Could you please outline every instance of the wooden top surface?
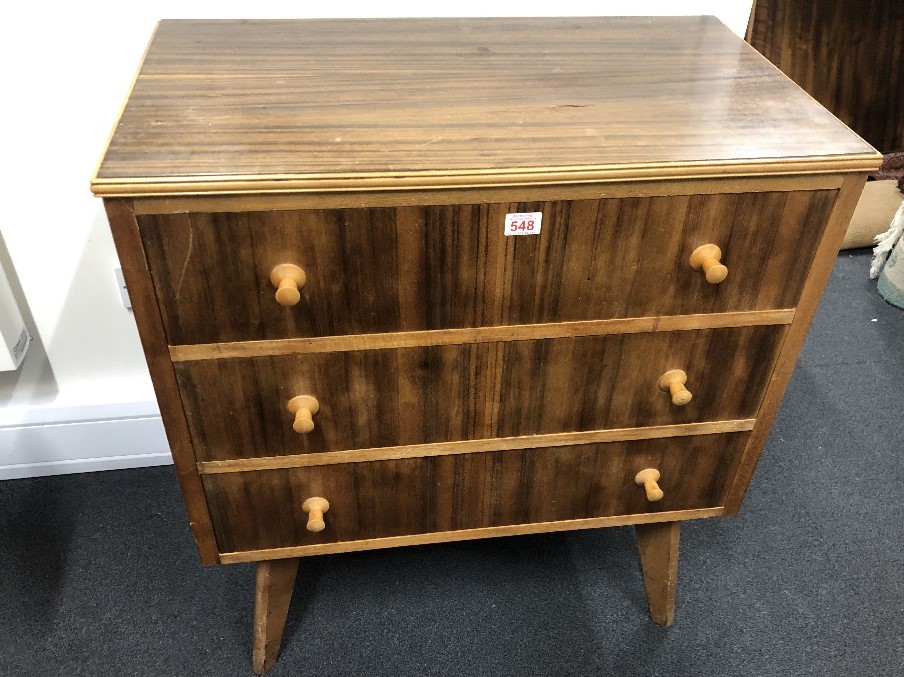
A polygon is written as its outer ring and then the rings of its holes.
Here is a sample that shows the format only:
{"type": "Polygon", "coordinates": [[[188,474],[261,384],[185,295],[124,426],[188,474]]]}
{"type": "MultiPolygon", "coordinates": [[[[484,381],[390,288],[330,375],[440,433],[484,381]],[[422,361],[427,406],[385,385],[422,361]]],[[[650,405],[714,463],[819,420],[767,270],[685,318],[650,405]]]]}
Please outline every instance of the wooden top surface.
{"type": "Polygon", "coordinates": [[[214,21],[164,21],[159,24],[91,187],[98,196],[124,195],[427,188],[781,173],[868,171],[879,166],[878,154],[713,17],[214,21]]]}

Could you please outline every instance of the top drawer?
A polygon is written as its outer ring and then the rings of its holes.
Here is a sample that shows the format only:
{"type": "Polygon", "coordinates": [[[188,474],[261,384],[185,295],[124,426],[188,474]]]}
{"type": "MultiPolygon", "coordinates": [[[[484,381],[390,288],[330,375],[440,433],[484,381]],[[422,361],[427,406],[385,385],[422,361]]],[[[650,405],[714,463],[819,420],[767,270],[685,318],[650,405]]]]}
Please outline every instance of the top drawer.
{"type": "Polygon", "coordinates": [[[471,327],[784,308],[794,307],[836,192],[822,190],[473,205],[223,213],[171,214],[139,217],[140,230],[168,338],[171,345],[471,327]],[[288,307],[276,303],[270,270],[282,263],[295,263],[307,273],[298,304],[288,307]],[[721,284],[710,284],[688,264],[691,251],[705,243],[717,244],[730,274],[721,284]],[[503,233],[506,213],[542,212],[542,227],[539,235],[507,236],[503,233]]]}

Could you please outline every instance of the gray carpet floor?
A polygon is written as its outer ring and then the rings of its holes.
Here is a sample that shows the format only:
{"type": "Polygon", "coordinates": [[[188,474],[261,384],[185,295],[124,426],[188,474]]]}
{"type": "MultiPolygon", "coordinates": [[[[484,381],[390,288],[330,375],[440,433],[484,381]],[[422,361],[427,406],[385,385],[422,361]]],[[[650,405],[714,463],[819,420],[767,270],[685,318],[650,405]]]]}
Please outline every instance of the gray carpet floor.
{"type": "MultiPolygon", "coordinates": [[[[734,676],[811,675],[904,675],[904,313],[881,302],[867,278],[868,253],[842,253],[739,517],[688,523],[683,529],[675,626],[666,630],[649,621],[632,531],[624,528],[530,536],[303,559],[280,661],[270,675],[494,675],[734,676]]],[[[0,482],[0,676],[250,675],[253,569],[250,564],[203,568],[198,562],[171,467],[0,482]]]]}

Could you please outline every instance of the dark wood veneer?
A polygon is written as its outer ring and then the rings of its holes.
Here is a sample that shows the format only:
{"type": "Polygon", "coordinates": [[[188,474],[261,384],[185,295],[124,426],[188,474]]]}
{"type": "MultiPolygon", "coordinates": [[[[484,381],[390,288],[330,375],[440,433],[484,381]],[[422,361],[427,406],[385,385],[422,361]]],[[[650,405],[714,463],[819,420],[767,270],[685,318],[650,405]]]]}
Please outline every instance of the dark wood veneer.
{"type": "MultiPolygon", "coordinates": [[[[672,621],[680,526],[655,524],[734,513],[748,485],[865,177],[880,162],[878,154],[712,17],[640,18],[161,22],[91,188],[104,197],[202,561],[254,561],[511,534],[634,524],[654,621],[672,621]],[[308,273],[297,307],[275,303],[270,270],[281,262],[301,265],[308,273]],[[315,395],[320,403],[307,437],[295,432],[286,404],[295,395],[315,395]],[[505,213],[543,211],[541,235],[504,237],[505,213]],[[689,254],[702,244],[715,244],[700,261],[713,283],[689,267],[689,254]],[[675,387],[672,396],[659,389],[659,377],[671,370],[675,387]]],[[[297,564],[259,564],[254,666],[263,672],[275,661],[297,564]]],[[[309,430],[312,420],[300,408],[298,428],[309,430]]],[[[295,289],[284,288],[281,302],[294,303],[295,289]]]]}
{"type": "Polygon", "coordinates": [[[522,324],[794,307],[808,270],[807,253],[814,250],[837,191],[778,192],[478,205],[138,216],[170,344],[183,344],[522,324]],[[269,277],[272,267],[285,261],[299,264],[308,274],[299,305],[285,308],[277,303],[269,277]],[[730,276],[719,286],[709,284],[687,264],[691,251],[708,241],[720,245],[730,276]],[[502,236],[506,212],[543,212],[543,226],[539,236],[502,236]]]}
{"type": "Polygon", "coordinates": [[[561,432],[750,418],[755,417],[785,326],[739,328],[488,343],[176,363],[176,367],[198,460],[217,460],[561,432]],[[295,433],[286,404],[294,395],[313,394],[321,402],[312,433],[295,433]],[[657,384],[662,374],[675,367],[686,370],[693,399],[685,406],[675,406],[657,384]]]}
{"type": "Polygon", "coordinates": [[[473,19],[262,21],[250,28],[242,21],[161,21],[93,185],[97,192],[124,188],[133,194],[154,191],[154,184],[188,182],[195,191],[221,190],[222,180],[239,180],[248,189],[268,178],[273,185],[292,176],[311,177],[318,183],[350,178],[359,185],[397,186],[410,177],[430,175],[441,185],[467,185],[494,173],[503,186],[515,175],[584,170],[592,180],[611,174],[629,175],[642,165],[678,165],[686,177],[703,167],[726,163],[751,167],[812,160],[829,153],[870,158],[874,151],[786,79],[713,17],[631,18],[580,17],[533,19],[473,19]]]}
{"type": "Polygon", "coordinates": [[[896,0],[756,0],[747,37],[751,44],[812,96],[883,153],[904,149],[904,3],[896,0]]]}
{"type": "Polygon", "coordinates": [[[713,507],[720,505],[748,434],[740,433],[669,439],[666,443],[650,440],[531,449],[333,465],[291,470],[271,470],[203,476],[221,551],[230,552],[537,522],[549,522],[604,516],[713,507]],[[304,529],[307,517],[300,506],[309,495],[331,497],[326,530],[315,534],[304,529]],[[655,504],[647,501],[643,489],[634,483],[635,473],[648,466],[661,469],[664,498],[655,504]]]}

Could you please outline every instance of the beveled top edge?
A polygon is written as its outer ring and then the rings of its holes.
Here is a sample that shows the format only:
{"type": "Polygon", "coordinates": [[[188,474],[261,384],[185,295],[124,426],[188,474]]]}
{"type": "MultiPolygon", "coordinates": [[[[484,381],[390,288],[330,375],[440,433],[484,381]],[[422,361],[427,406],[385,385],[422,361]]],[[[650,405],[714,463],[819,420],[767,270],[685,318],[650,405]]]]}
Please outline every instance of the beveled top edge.
{"type": "Polygon", "coordinates": [[[513,187],[535,185],[626,182],[662,179],[667,180],[818,174],[876,171],[882,163],[882,154],[876,152],[853,155],[766,160],[753,163],[746,161],[727,162],[671,163],[585,167],[523,169],[518,171],[490,170],[409,173],[405,174],[368,173],[335,175],[269,175],[147,178],[117,179],[100,179],[95,175],[91,181],[91,189],[96,197],[121,197],[238,194],[332,192],[378,192],[408,190],[457,189],[483,187],[513,187]]]}

